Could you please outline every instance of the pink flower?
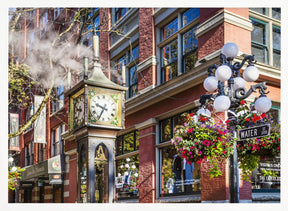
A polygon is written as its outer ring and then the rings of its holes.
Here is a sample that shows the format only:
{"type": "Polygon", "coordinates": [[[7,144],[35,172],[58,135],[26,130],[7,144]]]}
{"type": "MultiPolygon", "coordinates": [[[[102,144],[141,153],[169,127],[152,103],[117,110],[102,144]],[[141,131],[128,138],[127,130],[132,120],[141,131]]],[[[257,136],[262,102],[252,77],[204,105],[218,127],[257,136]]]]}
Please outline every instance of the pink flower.
{"type": "Polygon", "coordinates": [[[223,154],[226,154],[226,151],[223,151],[223,154]]]}
{"type": "Polygon", "coordinates": [[[193,130],[194,129],[188,128],[188,132],[191,133],[193,130]]]}
{"type": "Polygon", "coordinates": [[[202,154],[202,151],[199,151],[199,154],[202,154]]]}

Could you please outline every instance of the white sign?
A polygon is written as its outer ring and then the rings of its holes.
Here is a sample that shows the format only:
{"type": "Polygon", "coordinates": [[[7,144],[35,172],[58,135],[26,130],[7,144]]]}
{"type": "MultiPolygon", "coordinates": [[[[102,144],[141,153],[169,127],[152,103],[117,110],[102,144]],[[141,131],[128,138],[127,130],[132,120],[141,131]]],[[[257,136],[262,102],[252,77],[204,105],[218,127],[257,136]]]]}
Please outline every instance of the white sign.
{"type": "MultiPolygon", "coordinates": [[[[46,104],[41,111],[39,116],[37,118],[34,124],[34,143],[46,143],[46,104]]],[[[40,105],[44,98],[44,96],[40,96],[36,95],[34,97],[34,103],[35,111],[37,111],[40,105]]]]}

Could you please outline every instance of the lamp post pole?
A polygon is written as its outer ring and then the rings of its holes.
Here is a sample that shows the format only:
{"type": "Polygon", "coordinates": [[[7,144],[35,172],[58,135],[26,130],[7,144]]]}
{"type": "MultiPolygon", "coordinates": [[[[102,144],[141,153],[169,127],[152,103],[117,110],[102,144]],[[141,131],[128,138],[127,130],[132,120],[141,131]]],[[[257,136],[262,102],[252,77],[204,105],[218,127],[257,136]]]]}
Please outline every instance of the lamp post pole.
{"type": "MultiPolygon", "coordinates": [[[[259,71],[254,65],[256,62],[253,55],[246,55],[243,59],[241,63],[239,62],[232,63],[233,59],[238,55],[238,46],[234,43],[226,43],[223,47],[220,56],[220,65],[218,66],[214,64],[208,67],[208,75],[203,84],[205,89],[209,92],[215,92],[212,94],[200,96],[201,109],[196,113],[200,114],[205,112],[206,115],[210,113],[205,111],[206,100],[212,100],[214,101],[213,105],[215,113],[228,111],[228,117],[230,130],[233,132],[233,137],[237,138],[236,126],[238,125],[238,117],[236,111],[240,104],[241,100],[245,99],[258,89],[261,96],[255,101],[255,110],[260,113],[265,113],[270,110],[272,104],[270,99],[266,97],[265,92],[267,88],[265,82],[252,85],[248,91],[245,88],[245,82],[253,82],[257,80],[259,76],[259,71]],[[249,64],[243,73],[243,79],[240,75],[240,70],[244,65],[247,60],[249,64]],[[225,81],[229,83],[225,86],[225,81]],[[215,70],[215,76],[214,77],[214,69],[215,70]]],[[[234,141],[234,151],[230,158],[229,193],[229,203],[239,203],[239,183],[238,160],[236,145],[234,141]]]]}

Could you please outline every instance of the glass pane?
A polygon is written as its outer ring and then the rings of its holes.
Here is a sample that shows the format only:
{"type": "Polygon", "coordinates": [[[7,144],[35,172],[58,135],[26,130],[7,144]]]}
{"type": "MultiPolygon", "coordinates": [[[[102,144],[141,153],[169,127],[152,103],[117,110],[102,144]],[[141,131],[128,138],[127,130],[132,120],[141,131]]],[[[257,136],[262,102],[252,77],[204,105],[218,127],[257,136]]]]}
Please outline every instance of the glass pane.
{"type": "Polygon", "coordinates": [[[266,25],[255,21],[253,19],[252,22],[254,29],[252,32],[251,37],[252,41],[263,44],[266,44],[266,25]]]}
{"type": "Polygon", "coordinates": [[[178,70],[177,62],[175,62],[171,64],[162,68],[162,72],[163,82],[166,82],[170,80],[171,79],[175,78],[177,76],[178,70]]]}
{"type": "Polygon", "coordinates": [[[276,19],[281,20],[281,9],[279,8],[272,8],[272,17],[276,19]]]}
{"type": "Polygon", "coordinates": [[[170,119],[163,120],[160,124],[161,135],[160,140],[161,138],[160,142],[170,141],[172,137],[171,136],[171,131],[172,133],[171,129],[172,125],[171,127],[171,119],[169,118],[170,119]]]}
{"type": "Polygon", "coordinates": [[[123,136],[124,144],[124,153],[126,153],[134,151],[134,132],[130,133],[129,133],[123,136]]]}
{"type": "Polygon", "coordinates": [[[191,53],[187,54],[184,58],[184,72],[186,72],[192,70],[194,68],[196,63],[198,59],[198,52],[196,51],[192,51],[191,53]]]}
{"type": "Polygon", "coordinates": [[[137,67],[136,65],[132,67],[131,67],[129,71],[129,76],[130,80],[129,81],[129,85],[132,85],[137,84],[137,67]]]}
{"type": "Polygon", "coordinates": [[[260,46],[254,45],[252,43],[252,54],[255,55],[255,60],[256,58],[257,62],[267,63],[266,60],[266,49],[260,46]]]}
{"type": "Polygon", "coordinates": [[[186,120],[186,115],[181,115],[183,114],[173,117],[173,128],[177,127],[175,126],[179,126],[183,125],[186,120]]]}
{"type": "Polygon", "coordinates": [[[183,54],[185,54],[193,50],[197,49],[198,45],[198,41],[195,37],[195,31],[196,27],[194,27],[194,28],[190,30],[184,34],[183,35],[183,54]]]}
{"type": "Polygon", "coordinates": [[[274,50],[273,55],[273,66],[274,66],[278,68],[282,67],[281,66],[281,56],[279,52],[275,52],[274,50]]]}
{"type": "Polygon", "coordinates": [[[267,15],[267,8],[250,8],[251,10],[255,11],[264,15],[267,15]]]}
{"type": "Polygon", "coordinates": [[[199,8],[192,8],[190,9],[189,9],[183,13],[182,19],[184,20],[182,20],[183,28],[185,26],[194,20],[199,17],[199,8]]]}
{"type": "Polygon", "coordinates": [[[160,184],[161,196],[169,195],[174,194],[190,194],[195,191],[200,191],[200,165],[195,163],[189,164],[178,155],[175,148],[171,146],[161,149],[161,164],[162,162],[161,171],[161,182],[160,184]]]}
{"type": "Polygon", "coordinates": [[[173,41],[167,45],[163,47],[163,60],[162,65],[165,66],[173,62],[174,61],[176,61],[178,57],[178,41],[177,39],[173,41]]]}
{"type": "Polygon", "coordinates": [[[139,47],[138,46],[134,48],[133,48],[131,53],[130,51],[130,57],[129,62],[131,62],[136,59],[139,58],[139,47]]]}
{"type": "Polygon", "coordinates": [[[252,189],[280,189],[280,182],[281,176],[280,172],[281,172],[280,158],[269,159],[265,158],[267,159],[261,159],[259,164],[258,165],[258,166],[252,173],[251,179],[252,183],[252,189]],[[268,174],[266,173],[269,172],[268,174]]]}
{"type": "Polygon", "coordinates": [[[280,28],[276,27],[273,27],[273,49],[281,50],[281,33],[280,28]]]}
{"type": "Polygon", "coordinates": [[[116,198],[123,198],[136,197],[138,196],[139,178],[139,155],[135,155],[120,160],[116,160],[116,179],[115,183],[116,189],[116,198]]]}
{"type": "Polygon", "coordinates": [[[164,25],[163,32],[163,39],[165,39],[172,35],[173,34],[178,30],[178,20],[177,18],[175,19],[165,26],[164,25]]]}

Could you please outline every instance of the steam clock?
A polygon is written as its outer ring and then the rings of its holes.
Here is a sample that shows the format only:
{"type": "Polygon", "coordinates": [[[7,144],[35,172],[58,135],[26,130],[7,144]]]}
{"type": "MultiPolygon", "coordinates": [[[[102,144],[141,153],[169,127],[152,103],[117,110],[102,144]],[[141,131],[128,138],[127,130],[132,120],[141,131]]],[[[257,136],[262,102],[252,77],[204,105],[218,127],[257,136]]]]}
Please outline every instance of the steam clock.
{"type": "MultiPolygon", "coordinates": [[[[88,203],[112,203],[115,195],[114,190],[115,149],[115,141],[117,132],[123,128],[124,122],[124,95],[127,88],[114,83],[107,78],[102,71],[99,61],[99,37],[93,36],[94,58],[94,62],[92,75],[89,79],[84,79],[66,93],[69,98],[69,139],[75,139],[77,143],[78,164],[77,173],[77,202],[88,203]]],[[[88,64],[85,65],[85,73],[88,69],[88,64]]]]}

